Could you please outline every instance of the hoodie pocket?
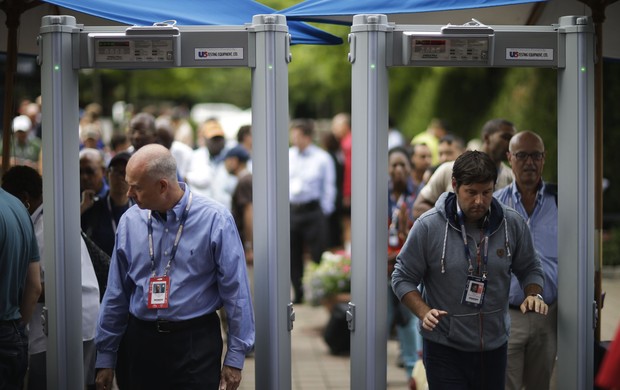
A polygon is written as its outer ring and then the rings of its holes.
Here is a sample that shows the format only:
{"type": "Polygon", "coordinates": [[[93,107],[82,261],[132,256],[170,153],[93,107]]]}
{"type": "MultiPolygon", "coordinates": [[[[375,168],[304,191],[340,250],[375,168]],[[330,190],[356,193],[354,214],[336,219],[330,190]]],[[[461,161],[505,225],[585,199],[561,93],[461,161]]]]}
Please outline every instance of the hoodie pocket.
{"type": "Polygon", "coordinates": [[[504,320],[504,314],[503,310],[499,309],[491,312],[483,312],[451,316],[448,335],[448,338],[455,348],[463,350],[477,350],[486,349],[490,346],[494,347],[498,344],[498,340],[504,340],[507,334],[507,331],[504,320]]]}

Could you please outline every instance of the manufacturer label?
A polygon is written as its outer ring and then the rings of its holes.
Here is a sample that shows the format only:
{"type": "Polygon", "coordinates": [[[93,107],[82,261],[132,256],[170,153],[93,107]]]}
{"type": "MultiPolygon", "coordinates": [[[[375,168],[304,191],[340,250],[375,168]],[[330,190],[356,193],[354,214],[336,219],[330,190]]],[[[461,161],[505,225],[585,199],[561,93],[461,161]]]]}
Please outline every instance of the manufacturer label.
{"type": "Polygon", "coordinates": [[[243,59],[243,48],[195,48],[195,60],[239,60],[243,59]]]}
{"type": "Polygon", "coordinates": [[[532,60],[553,61],[553,49],[533,48],[506,48],[506,60],[532,60]]]}

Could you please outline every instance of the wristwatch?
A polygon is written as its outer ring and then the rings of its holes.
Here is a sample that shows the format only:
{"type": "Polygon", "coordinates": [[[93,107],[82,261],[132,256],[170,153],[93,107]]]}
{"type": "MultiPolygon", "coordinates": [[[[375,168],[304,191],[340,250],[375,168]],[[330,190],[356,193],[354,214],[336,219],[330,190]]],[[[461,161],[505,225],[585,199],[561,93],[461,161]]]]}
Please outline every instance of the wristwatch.
{"type": "Polygon", "coordinates": [[[530,296],[537,297],[535,298],[539,299],[544,302],[544,299],[542,295],[540,294],[530,294],[530,296]]]}

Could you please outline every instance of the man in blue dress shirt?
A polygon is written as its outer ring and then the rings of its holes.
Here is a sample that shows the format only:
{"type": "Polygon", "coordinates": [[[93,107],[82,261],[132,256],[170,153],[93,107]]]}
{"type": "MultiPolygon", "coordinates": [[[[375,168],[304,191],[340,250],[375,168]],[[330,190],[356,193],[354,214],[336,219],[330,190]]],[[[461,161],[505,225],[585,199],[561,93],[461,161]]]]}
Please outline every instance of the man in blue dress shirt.
{"type": "Polygon", "coordinates": [[[516,181],[493,194],[499,201],[515,209],[527,221],[535,247],[543,268],[545,279],[545,288],[542,295],[549,308],[547,316],[538,316],[527,313],[523,314],[518,307],[524,298],[522,289],[513,274],[510,291],[510,301],[511,332],[508,347],[508,358],[506,374],[506,389],[549,389],[557,351],[557,327],[558,259],[557,220],[558,216],[557,201],[557,187],[542,180],[545,155],[544,143],[538,134],[526,131],[515,134],[510,142],[507,155],[516,181]]]}
{"type": "Polygon", "coordinates": [[[327,152],[313,144],[314,124],[308,120],[296,120],[291,127],[291,147],[289,151],[289,175],[291,278],[294,294],[294,303],[301,303],[303,299],[302,281],[304,268],[303,252],[307,249],[313,261],[319,263],[323,252],[326,248],[326,241],[325,234],[327,217],[333,213],[335,208],[336,185],[335,166],[333,160],[327,152]]]}
{"type": "Polygon", "coordinates": [[[192,193],[186,185],[177,181],[175,160],[165,147],[155,144],[142,146],[131,158],[126,166],[126,179],[129,186],[128,194],[137,203],[122,216],[118,226],[116,244],[112,255],[108,287],[102,303],[96,337],[97,351],[97,389],[111,389],[118,348],[123,336],[126,345],[127,388],[190,389],[236,390],[239,385],[245,356],[253,347],[255,334],[253,314],[243,248],[232,216],[224,207],[209,199],[192,193]],[[222,364],[221,359],[223,345],[219,319],[215,311],[224,306],[228,324],[227,351],[222,364]]]}

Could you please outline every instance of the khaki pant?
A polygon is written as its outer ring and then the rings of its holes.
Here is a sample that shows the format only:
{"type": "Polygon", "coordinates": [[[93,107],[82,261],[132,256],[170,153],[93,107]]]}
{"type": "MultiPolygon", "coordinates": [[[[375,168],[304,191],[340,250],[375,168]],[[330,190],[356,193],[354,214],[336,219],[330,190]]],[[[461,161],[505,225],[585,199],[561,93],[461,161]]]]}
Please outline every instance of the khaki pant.
{"type": "Polygon", "coordinates": [[[556,359],[557,349],[557,303],[549,305],[549,310],[546,316],[530,312],[523,314],[520,310],[510,309],[511,325],[511,331],[508,346],[508,357],[506,373],[506,390],[520,390],[524,388],[528,390],[548,390],[556,359]]]}

